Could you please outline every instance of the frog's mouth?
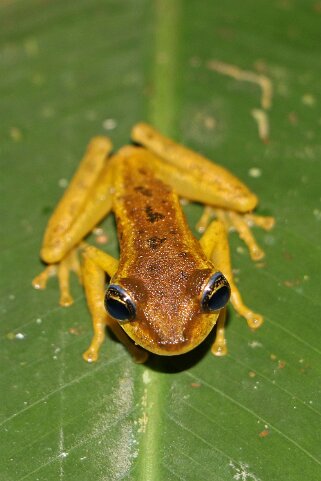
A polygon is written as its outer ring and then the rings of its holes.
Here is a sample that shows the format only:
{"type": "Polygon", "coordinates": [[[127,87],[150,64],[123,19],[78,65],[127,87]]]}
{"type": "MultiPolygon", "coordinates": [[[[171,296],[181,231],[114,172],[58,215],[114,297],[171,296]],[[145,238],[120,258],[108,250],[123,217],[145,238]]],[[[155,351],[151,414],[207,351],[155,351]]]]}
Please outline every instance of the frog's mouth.
{"type": "Polygon", "coordinates": [[[136,344],[152,353],[165,356],[179,355],[189,352],[203,342],[210,332],[216,323],[218,317],[218,313],[213,313],[209,314],[200,314],[194,322],[190,324],[181,332],[177,332],[173,331],[169,334],[168,332],[158,332],[145,324],[138,321],[130,322],[122,324],[122,327],[127,334],[136,344]]]}

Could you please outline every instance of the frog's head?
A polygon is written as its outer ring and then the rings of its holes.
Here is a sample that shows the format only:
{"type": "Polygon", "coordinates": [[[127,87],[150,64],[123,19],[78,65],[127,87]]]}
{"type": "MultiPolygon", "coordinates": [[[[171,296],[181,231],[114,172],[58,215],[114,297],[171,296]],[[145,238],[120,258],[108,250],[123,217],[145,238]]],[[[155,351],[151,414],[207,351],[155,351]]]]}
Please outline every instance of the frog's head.
{"type": "Polygon", "coordinates": [[[220,311],[228,302],[230,295],[230,288],[228,282],[222,273],[208,269],[196,269],[188,274],[181,272],[174,276],[175,268],[173,265],[173,271],[161,279],[154,277],[153,281],[144,282],[139,277],[113,278],[107,289],[105,299],[105,306],[108,313],[119,322],[123,329],[134,342],[149,351],[161,355],[173,355],[185,353],[193,349],[205,339],[215,324],[220,311]]]}

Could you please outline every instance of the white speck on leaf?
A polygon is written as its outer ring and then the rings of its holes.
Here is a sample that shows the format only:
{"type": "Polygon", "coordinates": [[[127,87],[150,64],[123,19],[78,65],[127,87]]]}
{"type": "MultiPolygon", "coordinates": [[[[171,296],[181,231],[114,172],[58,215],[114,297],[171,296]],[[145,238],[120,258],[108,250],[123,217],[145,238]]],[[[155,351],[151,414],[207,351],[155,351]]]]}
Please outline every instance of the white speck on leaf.
{"type": "Polygon", "coordinates": [[[261,343],[258,341],[252,341],[248,343],[248,346],[254,349],[260,347],[262,347],[262,343],[261,343]]]}
{"type": "Polygon", "coordinates": [[[143,383],[145,384],[149,384],[151,380],[150,375],[148,370],[145,370],[143,373],[143,383]]]}
{"type": "Polygon", "coordinates": [[[66,188],[68,185],[68,180],[64,178],[60,178],[62,179],[59,179],[58,183],[59,187],[64,188],[66,188]]]}
{"type": "Polygon", "coordinates": [[[16,334],[15,337],[16,339],[21,340],[25,339],[25,334],[24,334],[20,332],[16,334]]]}
{"type": "Polygon", "coordinates": [[[315,215],[316,220],[321,221],[321,211],[318,209],[314,209],[313,211],[314,217],[315,215]]]}
{"type": "Polygon", "coordinates": [[[11,139],[15,142],[20,142],[22,139],[22,133],[20,129],[16,127],[12,127],[10,130],[10,135],[11,139]]]}
{"type": "Polygon", "coordinates": [[[308,93],[307,93],[302,96],[302,103],[307,106],[314,106],[316,102],[315,97],[312,95],[308,93]]]}
{"type": "Polygon", "coordinates": [[[262,175],[262,171],[261,169],[256,167],[253,167],[249,169],[248,174],[249,176],[253,178],[257,178],[261,176],[262,175]]]}
{"type": "Polygon", "coordinates": [[[117,127],[117,123],[115,119],[109,118],[103,121],[103,128],[106,130],[112,130],[116,128],[117,127]]]}
{"type": "Polygon", "coordinates": [[[230,461],[229,465],[234,471],[233,478],[231,479],[238,481],[261,481],[260,478],[256,477],[256,475],[250,472],[249,469],[249,465],[240,461],[238,464],[234,464],[234,462],[230,461]]]}

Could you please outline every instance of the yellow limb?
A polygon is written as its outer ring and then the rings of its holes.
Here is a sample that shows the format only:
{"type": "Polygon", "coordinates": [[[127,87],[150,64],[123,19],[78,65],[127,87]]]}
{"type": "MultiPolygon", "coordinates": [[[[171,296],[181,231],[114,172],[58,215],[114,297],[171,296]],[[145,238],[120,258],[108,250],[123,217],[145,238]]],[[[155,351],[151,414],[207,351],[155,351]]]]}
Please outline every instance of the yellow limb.
{"type": "Polygon", "coordinates": [[[106,273],[107,273],[110,278],[113,277],[116,272],[118,267],[119,261],[112,256],[105,252],[91,245],[85,244],[87,243],[82,243],[81,246],[84,249],[83,254],[84,259],[90,259],[97,265],[106,273]]]}
{"type": "Polygon", "coordinates": [[[41,252],[41,256],[44,261],[48,263],[55,263],[60,261],[67,253],[72,248],[79,243],[83,236],[87,234],[99,221],[110,208],[111,204],[110,195],[108,191],[111,182],[110,178],[111,174],[107,168],[109,163],[106,158],[112,147],[111,142],[106,137],[97,137],[92,140],[80,165],[58,205],[50,219],[44,237],[43,246],[41,252]]]}
{"type": "Polygon", "coordinates": [[[225,329],[226,311],[226,307],[225,307],[220,311],[219,316],[216,325],[216,335],[215,340],[211,348],[211,352],[216,356],[223,356],[227,354],[226,340],[225,335],[225,329]]]}
{"type": "Polygon", "coordinates": [[[118,261],[109,255],[92,246],[85,246],[83,254],[83,279],[87,302],[92,318],[94,334],[89,348],[84,352],[83,357],[87,362],[93,362],[97,360],[100,348],[105,338],[105,330],[107,325],[116,337],[127,349],[133,357],[136,362],[143,363],[147,359],[148,353],[134,344],[126,334],[116,320],[107,315],[104,305],[105,289],[105,271],[111,278],[117,270],[118,261]]]}
{"type": "Polygon", "coordinates": [[[149,151],[154,153],[165,165],[157,167],[161,175],[163,170],[165,182],[169,183],[175,189],[178,194],[188,198],[194,200],[215,206],[233,210],[240,212],[247,212],[253,210],[257,203],[257,197],[238,179],[226,169],[212,162],[203,156],[163,136],[149,125],[141,123],[134,126],[132,133],[132,139],[146,147],[149,151]]]}
{"type": "Polygon", "coordinates": [[[82,160],[68,187],[50,219],[46,230],[44,242],[49,243],[53,236],[61,235],[69,229],[76,216],[79,214],[83,205],[86,200],[89,191],[96,181],[104,166],[106,157],[111,150],[112,145],[109,139],[104,137],[97,137],[92,139],[82,160]]]}
{"type": "Polygon", "coordinates": [[[45,289],[48,279],[57,275],[59,284],[60,296],[59,304],[62,306],[67,307],[73,303],[73,299],[70,293],[69,283],[70,271],[72,271],[76,273],[81,283],[81,278],[80,265],[77,252],[77,249],[72,249],[67,256],[62,259],[58,264],[52,264],[48,266],[37,276],[33,279],[32,284],[34,288],[39,289],[45,289]]]}
{"type": "Polygon", "coordinates": [[[32,284],[35,289],[37,289],[41,290],[45,289],[49,278],[55,276],[57,272],[57,265],[49,265],[38,275],[32,280],[32,284]]]}
{"type": "Polygon", "coordinates": [[[240,215],[232,211],[227,213],[230,219],[231,225],[235,228],[238,233],[240,237],[248,247],[251,258],[256,261],[262,259],[265,255],[264,251],[259,247],[252,233],[245,220],[240,215]]]}
{"type": "Polygon", "coordinates": [[[105,276],[104,271],[100,268],[88,257],[84,257],[83,270],[83,279],[86,296],[88,307],[92,317],[94,334],[90,346],[83,355],[83,358],[88,362],[93,362],[97,360],[100,347],[105,338],[105,330],[107,323],[107,314],[104,308],[105,276]]]}
{"type": "Polygon", "coordinates": [[[70,227],[65,236],[53,238],[51,244],[44,245],[41,251],[41,257],[47,262],[58,262],[62,256],[76,245],[110,212],[112,205],[112,199],[111,190],[113,173],[108,161],[100,178],[95,186],[82,211],[70,227]]]}
{"type": "Polygon", "coordinates": [[[254,214],[246,214],[244,217],[247,222],[249,226],[254,225],[255,225],[267,231],[271,230],[274,227],[275,223],[275,219],[272,217],[266,216],[261,216],[254,214]]]}
{"type": "Polygon", "coordinates": [[[256,330],[263,322],[263,317],[259,314],[254,312],[244,304],[243,300],[234,280],[231,266],[230,253],[226,229],[221,221],[217,220],[212,222],[200,240],[200,243],[205,253],[209,259],[211,259],[217,269],[221,271],[225,275],[229,282],[231,290],[231,302],[234,308],[240,315],[246,319],[249,327],[256,330]]]}
{"type": "Polygon", "coordinates": [[[254,225],[260,227],[267,231],[273,227],[275,222],[273,217],[266,217],[253,214],[248,214],[242,215],[235,212],[206,206],[202,216],[197,224],[199,232],[204,232],[208,224],[212,214],[213,214],[224,224],[226,231],[232,229],[236,230],[239,236],[246,245],[249,251],[251,258],[256,261],[262,259],[265,255],[264,251],[258,245],[250,229],[254,225]]]}
{"type": "Polygon", "coordinates": [[[214,211],[213,207],[209,206],[205,206],[202,215],[196,225],[196,230],[200,233],[204,233],[210,222],[213,216],[214,212],[214,211]]]}

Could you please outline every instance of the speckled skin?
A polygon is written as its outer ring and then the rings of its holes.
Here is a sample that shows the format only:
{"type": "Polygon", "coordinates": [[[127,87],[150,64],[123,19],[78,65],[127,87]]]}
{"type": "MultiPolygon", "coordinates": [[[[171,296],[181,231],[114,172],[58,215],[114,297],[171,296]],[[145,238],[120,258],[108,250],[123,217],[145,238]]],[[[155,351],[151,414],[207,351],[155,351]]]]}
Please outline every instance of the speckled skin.
{"type": "Polygon", "coordinates": [[[127,334],[139,345],[153,352],[170,355],[185,352],[197,346],[209,333],[216,321],[219,313],[205,314],[201,311],[201,299],[202,289],[216,269],[203,252],[199,243],[190,232],[176,194],[166,185],[156,177],[148,161],[149,154],[145,149],[128,147],[119,155],[114,180],[115,192],[113,202],[113,209],[115,213],[121,253],[118,270],[112,281],[125,288],[137,305],[137,315],[135,320],[121,325],[127,334]]]}
{"type": "Polygon", "coordinates": [[[106,324],[131,353],[136,361],[143,363],[147,355],[145,350],[164,355],[181,354],[192,349],[204,340],[217,322],[216,336],[212,349],[213,354],[221,356],[227,352],[224,334],[225,308],[209,313],[202,305],[202,298],[211,276],[218,271],[222,272],[230,284],[231,302],[235,310],[246,319],[250,328],[256,329],[263,323],[263,317],[246,306],[233,279],[227,234],[228,227],[234,227],[247,246],[252,260],[260,260],[264,255],[251,233],[249,225],[254,224],[267,230],[273,226],[274,219],[251,214],[257,203],[257,197],[237,178],[223,167],[210,161],[199,154],[163,136],[148,124],[137,124],[132,131],[132,139],[145,147],[125,146],[114,155],[110,155],[112,147],[110,140],[104,137],[93,138],[71,182],[48,223],[41,252],[42,259],[47,265],[43,272],[33,280],[33,287],[43,289],[51,276],[57,275],[60,289],[60,305],[65,306],[72,305],[73,299],[69,290],[69,273],[74,270],[82,280],[93,323],[94,334],[90,346],[82,355],[87,362],[95,362],[105,336],[106,324]],[[111,282],[123,288],[135,304],[136,318],[127,322],[120,322],[106,314],[104,307],[105,285],[105,272],[111,277],[111,282]],[[112,210],[116,217],[120,248],[119,262],[107,253],[84,242],[85,237],[112,210]],[[198,242],[190,232],[180,206],[178,196],[203,203],[207,209],[216,215],[216,220],[209,223],[202,220],[203,234],[198,242]],[[83,262],[81,267],[77,256],[81,250],[83,262]]]}

